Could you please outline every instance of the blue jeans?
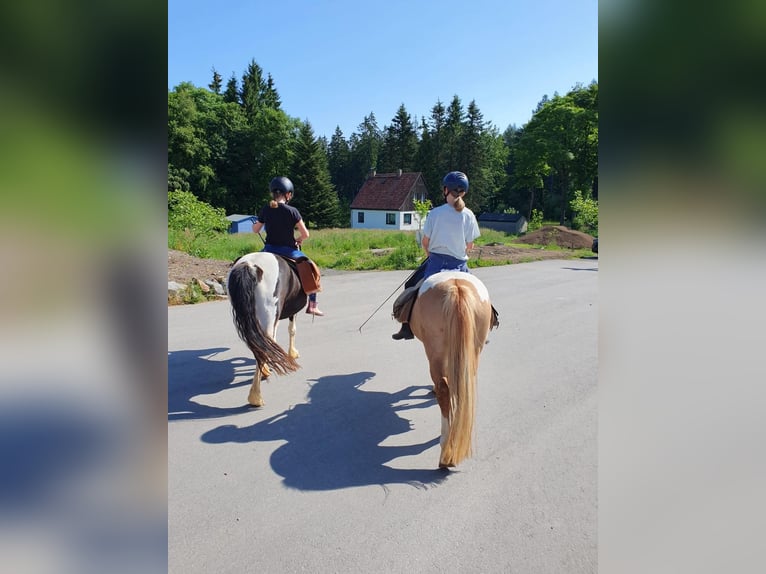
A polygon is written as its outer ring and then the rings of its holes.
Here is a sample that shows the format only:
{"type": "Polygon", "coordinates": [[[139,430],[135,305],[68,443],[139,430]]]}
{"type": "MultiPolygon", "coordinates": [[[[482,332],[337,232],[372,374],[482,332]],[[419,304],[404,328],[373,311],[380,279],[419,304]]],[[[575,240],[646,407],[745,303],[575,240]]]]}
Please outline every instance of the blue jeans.
{"type": "Polygon", "coordinates": [[[434,253],[430,253],[427,259],[418,267],[410,278],[405,282],[404,287],[408,288],[415,285],[422,279],[424,279],[441,271],[460,271],[470,273],[465,261],[446,255],[434,253]]]}
{"type": "MultiPolygon", "coordinates": [[[[262,251],[271,253],[294,259],[296,259],[304,257],[308,259],[308,256],[298,249],[287,246],[281,246],[269,244],[265,244],[262,251]]],[[[313,293],[308,296],[309,301],[316,301],[316,293],[313,293]]]]}

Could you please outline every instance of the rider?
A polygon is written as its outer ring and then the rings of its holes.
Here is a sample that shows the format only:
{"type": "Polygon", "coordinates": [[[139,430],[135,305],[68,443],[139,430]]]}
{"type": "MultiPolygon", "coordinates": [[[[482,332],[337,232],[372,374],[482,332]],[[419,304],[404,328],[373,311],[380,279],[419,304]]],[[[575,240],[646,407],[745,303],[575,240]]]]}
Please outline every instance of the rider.
{"type": "MultiPolygon", "coordinates": [[[[468,177],[461,171],[452,171],[445,175],[442,182],[442,193],[446,203],[430,211],[424,224],[422,246],[428,256],[426,260],[405,285],[408,288],[415,285],[421,280],[441,271],[455,270],[469,272],[466,262],[468,258],[467,251],[473,248],[475,239],[481,236],[475,214],[466,207],[463,198],[469,187],[468,177]]],[[[393,340],[413,339],[414,335],[408,325],[412,306],[399,332],[392,335],[393,340]]],[[[417,288],[405,292],[408,298],[417,296],[417,288]]],[[[403,304],[404,292],[394,305],[395,309],[403,304]]]]}
{"type": "MultiPolygon", "coordinates": [[[[252,225],[253,232],[258,233],[266,226],[266,237],[263,251],[272,253],[295,259],[307,257],[300,249],[303,242],[309,238],[309,232],[299,211],[294,207],[287,204],[294,195],[294,187],[290,179],[283,176],[273,177],[270,183],[270,191],[272,195],[272,199],[268,205],[263,207],[258,217],[258,221],[252,225]],[[299,238],[295,240],[294,231],[297,227],[299,238]]],[[[318,316],[325,315],[317,306],[316,293],[311,293],[306,313],[318,316]]]]}

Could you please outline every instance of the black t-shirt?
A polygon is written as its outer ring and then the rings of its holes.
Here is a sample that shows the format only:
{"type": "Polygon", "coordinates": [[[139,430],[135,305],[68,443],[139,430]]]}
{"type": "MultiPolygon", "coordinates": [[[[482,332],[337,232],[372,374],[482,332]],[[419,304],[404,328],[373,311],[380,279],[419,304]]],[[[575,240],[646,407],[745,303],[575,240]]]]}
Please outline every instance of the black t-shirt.
{"type": "Polygon", "coordinates": [[[295,249],[297,245],[294,235],[294,229],[296,225],[302,218],[298,210],[291,206],[284,203],[279,203],[277,207],[273,208],[267,205],[262,209],[259,215],[259,221],[263,222],[266,228],[266,243],[272,245],[289,247],[295,249]]]}

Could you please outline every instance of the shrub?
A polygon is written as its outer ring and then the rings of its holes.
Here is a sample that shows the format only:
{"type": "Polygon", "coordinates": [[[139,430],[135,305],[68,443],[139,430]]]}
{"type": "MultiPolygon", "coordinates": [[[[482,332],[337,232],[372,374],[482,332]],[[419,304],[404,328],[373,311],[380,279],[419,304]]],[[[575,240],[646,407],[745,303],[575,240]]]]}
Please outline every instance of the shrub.
{"type": "Polygon", "coordinates": [[[531,215],[531,219],[528,224],[528,231],[534,231],[540,229],[543,225],[543,212],[534,208],[531,215]]]}
{"type": "Polygon", "coordinates": [[[574,192],[575,198],[569,202],[573,213],[573,228],[585,232],[598,235],[598,202],[589,197],[585,199],[580,189],[574,192]]]}
{"type": "Polygon", "coordinates": [[[223,208],[216,208],[197,199],[191,192],[178,190],[168,191],[168,228],[177,231],[189,230],[195,236],[212,234],[226,231],[229,225],[223,208]]]}

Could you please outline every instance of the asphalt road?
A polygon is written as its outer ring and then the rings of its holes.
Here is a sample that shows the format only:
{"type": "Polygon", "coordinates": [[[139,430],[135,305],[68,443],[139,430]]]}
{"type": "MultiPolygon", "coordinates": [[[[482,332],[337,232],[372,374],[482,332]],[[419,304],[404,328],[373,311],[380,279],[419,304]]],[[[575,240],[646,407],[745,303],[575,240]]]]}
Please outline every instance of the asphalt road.
{"type": "MultiPolygon", "coordinates": [[[[554,260],[474,270],[486,285],[500,314],[501,328],[492,332],[480,360],[475,455],[450,472],[438,470],[439,409],[431,395],[427,361],[420,341],[394,341],[389,337],[399,326],[390,316],[392,299],[358,332],[359,326],[409,273],[405,272],[334,273],[323,276],[319,304],[327,316],[314,319],[302,313],[297,322],[297,342],[302,370],[263,383],[264,408],[250,409],[245,404],[254,366],[253,358],[235,332],[228,301],[168,308],[168,453],[169,573],[330,573],[588,573],[597,571],[597,403],[598,259],[573,261],[554,260]]],[[[287,324],[282,322],[277,339],[286,346],[287,324]]]]}

